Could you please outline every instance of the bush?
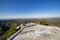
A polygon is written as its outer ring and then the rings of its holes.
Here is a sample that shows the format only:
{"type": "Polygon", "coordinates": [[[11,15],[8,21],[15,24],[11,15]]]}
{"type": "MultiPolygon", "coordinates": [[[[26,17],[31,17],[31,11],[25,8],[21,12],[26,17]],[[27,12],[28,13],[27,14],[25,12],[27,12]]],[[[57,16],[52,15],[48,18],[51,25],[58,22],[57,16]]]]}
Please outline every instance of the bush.
{"type": "Polygon", "coordinates": [[[19,30],[16,31],[17,23],[16,22],[12,22],[9,26],[10,27],[5,33],[5,35],[4,33],[1,37],[0,35],[0,40],[5,40],[11,36],[13,34],[19,30]]]}
{"type": "Polygon", "coordinates": [[[39,20],[39,24],[44,25],[48,25],[50,24],[46,22],[48,21],[43,20],[39,20]]]}

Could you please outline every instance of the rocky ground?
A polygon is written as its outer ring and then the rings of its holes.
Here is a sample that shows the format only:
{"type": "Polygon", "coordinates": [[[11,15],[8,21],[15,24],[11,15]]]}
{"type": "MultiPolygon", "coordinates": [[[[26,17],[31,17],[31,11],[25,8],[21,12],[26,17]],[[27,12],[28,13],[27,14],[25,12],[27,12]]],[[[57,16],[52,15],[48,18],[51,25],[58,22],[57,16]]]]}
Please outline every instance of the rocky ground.
{"type": "Polygon", "coordinates": [[[51,26],[48,26],[36,24],[29,27],[26,27],[21,33],[16,36],[13,40],[60,40],[60,28],[51,26]]]}

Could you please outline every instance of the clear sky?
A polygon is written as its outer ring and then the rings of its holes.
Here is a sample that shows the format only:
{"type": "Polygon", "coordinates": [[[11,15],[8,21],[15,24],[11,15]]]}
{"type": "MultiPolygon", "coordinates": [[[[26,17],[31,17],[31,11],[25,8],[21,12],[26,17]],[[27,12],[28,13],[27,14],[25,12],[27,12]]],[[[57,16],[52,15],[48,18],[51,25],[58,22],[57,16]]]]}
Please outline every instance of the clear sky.
{"type": "Polygon", "coordinates": [[[0,0],[0,19],[5,18],[45,18],[56,17],[60,17],[60,0],[0,0]]]}

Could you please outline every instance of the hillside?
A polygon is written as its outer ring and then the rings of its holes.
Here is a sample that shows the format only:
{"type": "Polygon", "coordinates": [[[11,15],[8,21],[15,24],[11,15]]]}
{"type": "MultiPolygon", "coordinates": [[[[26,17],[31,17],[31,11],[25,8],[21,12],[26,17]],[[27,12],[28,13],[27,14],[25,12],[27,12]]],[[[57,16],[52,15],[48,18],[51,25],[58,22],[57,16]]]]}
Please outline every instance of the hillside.
{"type": "Polygon", "coordinates": [[[40,18],[40,19],[37,18],[37,19],[10,19],[10,20],[0,20],[0,40],[5,40],[10,37],[10,36],[19,30],[16,30],[16,27],[19,26],[21,24],[25,25],[26,23],[30,23],[33,22],[33,23],[36,23],[42,25],[52,26],[53,27],[54,26],[60,27],[60,18],[40,18]],[[3,36],[3,39],[2,39],[3,36]],[[13,31],[11,32],[11,31],[13,31]],[[9,34],[7,35],[7,34],[9,34]],[[8,32],[9,32],[9,33],[8,32]]]}

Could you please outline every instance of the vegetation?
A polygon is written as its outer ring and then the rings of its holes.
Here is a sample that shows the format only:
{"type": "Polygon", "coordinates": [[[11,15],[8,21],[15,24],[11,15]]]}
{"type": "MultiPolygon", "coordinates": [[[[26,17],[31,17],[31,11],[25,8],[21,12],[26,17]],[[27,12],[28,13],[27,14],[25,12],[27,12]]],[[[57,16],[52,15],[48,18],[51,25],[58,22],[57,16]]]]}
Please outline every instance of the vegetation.
{"type": "Polygon", "coordinates": [[[10,23],[9,27],[10,27],[4,34],[0,36],[0,40],[5,40],[11,36],[13,34],[19,30],[16,30],[17,24],[16,22],[11,22],[13,23],[10,23]]]}
{"type": "Polygon", "coordinates": [[[43,20],[39,20],[38,23],[38,24],[45,25],[50,25],[46,22],[48,21],[43,20]]]}

